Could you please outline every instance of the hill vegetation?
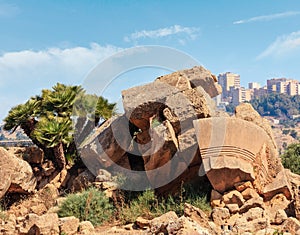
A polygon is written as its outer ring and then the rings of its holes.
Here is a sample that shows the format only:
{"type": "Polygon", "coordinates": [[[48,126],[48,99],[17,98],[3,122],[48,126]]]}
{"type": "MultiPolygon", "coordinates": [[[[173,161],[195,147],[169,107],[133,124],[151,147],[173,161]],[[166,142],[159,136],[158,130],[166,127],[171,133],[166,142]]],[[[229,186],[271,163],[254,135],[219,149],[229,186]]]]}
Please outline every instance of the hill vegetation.
{"type": "Polygon", "coordinates": [[[299,115],[300,113],[300,97],[299,95],[291,96],[284,94],[267,94],[251,100],[250,102],[254,108],[254,109],[258,111],[260,115],[265,116],[273,116],[278,118],[291,119],[293,115],[299,115]]]}

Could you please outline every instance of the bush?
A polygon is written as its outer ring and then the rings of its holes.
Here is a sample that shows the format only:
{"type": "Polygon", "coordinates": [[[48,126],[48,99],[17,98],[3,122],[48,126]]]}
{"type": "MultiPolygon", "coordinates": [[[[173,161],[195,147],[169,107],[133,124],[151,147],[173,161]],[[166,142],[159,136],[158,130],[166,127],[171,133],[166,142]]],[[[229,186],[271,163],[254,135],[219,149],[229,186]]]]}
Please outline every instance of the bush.
{"type": "Polygon", "coordinates": [[[135,221],[137,217],[141,216],[145,218],[150,219],[161,215],[169,211],[173,211],[179,216],[183,215],[184,211],[184,203],[188,203],[205,211],[210,211],[211,209],[207,196],[208,192],[202,189],[196,189],[188,185],[182,188],[180,195],[176,197],[171,195],[165,198],[158,198],[155,194],[153,190],[147,190],[145,191],[135,198],[131,199],[121,210],[119,213],[120,219],[123,223],[131,223],[135,221]]]}
{"type": "Polygon", "coordinates": [[[7,214],[3,211],[2,206],[0,206],[0,220],[5,221],[9,218],[8,217],[7,214]]]}
{"type": "Polygon", "coordinates": [[[286,168],[290,169],[293,173],[300,174],[300,143],[295,143],[297,144],[292,144],[288,146],[287,150],[285,152],[281,157],[283,166],[286,168]]]}
{"type": "Polygon", "coordinates": [[[75,216],[82,221],[88,220],[94,225],[101,225],[102,223],[111,219],[113,215],[114,210],[108,199],[103,192],[99,191],[95,188],[91,188],[80,193],[78,194],[69,194],[66,199],[62,204],[59,209],[58,215],[61,217],[75,216]]]}

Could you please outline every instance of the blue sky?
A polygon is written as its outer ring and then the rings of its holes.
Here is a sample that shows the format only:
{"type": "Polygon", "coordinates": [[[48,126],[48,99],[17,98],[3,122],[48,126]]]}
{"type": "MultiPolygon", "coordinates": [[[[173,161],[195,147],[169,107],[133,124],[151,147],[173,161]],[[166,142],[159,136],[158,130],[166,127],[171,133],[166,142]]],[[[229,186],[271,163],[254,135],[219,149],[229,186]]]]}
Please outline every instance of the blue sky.
{"type": "MultiPolygon", "coordinates": [[[[161,45],[175,48],[189,54],[200,62],[204,66],[216,74],[228,71],[240,73],[243,86],[252,80],[264,84],[266,79],[284,76],[300,80],[299,62],[300,58],[300,1],[295,0],[279,1],[274,0],[233,1],[229,0],[217,1],[131,1],[127,0],[121,1],[63,0],[41,1],[25,0],[12,0],[8,1],[0,0],[0,120],[4,117],[12,106],[23,102],[31,96],[39,94],[41,89],[51,87],[57,82],[69,84],[81,84],[91,69],[106,58],[121,50],[139,45],[161,45]]],[[[131,74],[134,79],[140,79],[141,73],[131,74]]],[[[161,72],[153,71],[153,76],[157,76],[161,72]]],[[[118,95],[115,90],[110,96],[118,95]]],[[[153,79],[148,77],[143,80],[153,79]]]]}

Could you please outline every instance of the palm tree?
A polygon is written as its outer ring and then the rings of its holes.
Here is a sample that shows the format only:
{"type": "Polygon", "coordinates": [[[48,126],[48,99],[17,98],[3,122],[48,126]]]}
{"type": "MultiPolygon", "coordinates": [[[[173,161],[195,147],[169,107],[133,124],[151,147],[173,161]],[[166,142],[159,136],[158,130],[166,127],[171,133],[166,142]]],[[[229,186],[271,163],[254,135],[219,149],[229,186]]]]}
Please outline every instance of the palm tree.
{"type": "Polygon", "coordinates": [[[114,115],[116,114],[116,103],[109,103],[108,100],[100,96],[97,101],[97,103],[95,111],[95,124],[98,125],[100,121],[104,122],[103,121],[108,119],[114,115]]]}
{"type": "Polygon", "coordinates": [[[70,117],[72,113],[73,106],[76,100],[77,96],[83,93],[83,88],[80,86],[67,86],[63,84],[58,83],[54,86],[52,87],[53,91],[45,90],[43,90],[43,108],[44,110],[49,112],[50,111],[53,115],[61,117],[70,117]]]}
{"type": "Polygon", "coordinates": [[[116,114],[115,109],[116,103],[109,103],[107,99],[105,99],[101,96],[99,97],[95,95],[85,94],[80,95],[82,96],[78,96],[74,106],[74,111],[73,113],[76,117],[75,127],[76,129],[76,140],[78,144],[82,143],[89,133],[91,133],[95,126],[98,126],[99,122],[103,123],[103,122],[111,117],[116,114]]]}
{"type": "MultiPolygon", "coordinates": [[[[74,138],[74,134],[72,130],[72,120],[76,115],[78,121],[75,125],[80,127],[80,133],[90,133],[98,123],[111,117],[115,112],[115,103],[111,104],[104,98],[93,95],[87,95],[81,86],[68,86],[58,83],[50,89],[42,89],[42,96],[37,96],[28,100],[25,104],[21,104],[11,109],[8,115],[4,120],[5,122],[4,129],[15,131],[17,127],[21,127],[26,135],[39,147],[44,150],[46,158],[51,158],[54,154],[54,159],[59,169],[64,169],[66,165],[65,152],[71,151],[70,155],[74,156],[76,153],[74,138]]],[[[83,141],[86,135],[80,135],[83,141]]]]}
{"type": "Polygon", "coordinates": [[[26,104],[21,104],[14,107],[10,110],[8,116],[4,119],[5,123],[4,128],[6,130],[12,130],[13,133],[19,126],[23,129],[23,130],[25,134],[26,134],[29,138],[31,133],[34,129],[34,127],[37,122],[35,118],[38,111],[40,107],[41,103],[40,99],[36,98],[32,98],[25,103],[26,104]]]}
{"type": "Polygon", "coordinates": [[[33,135],[37,140],[48,148],[52,148],[53,150],[55,161],[59,169],[63,169],[66,167],[66,163],[64,146],[68,147],[70,143],[71,143],[73,139],[72,133],[72,123],[70,119],[57,117],[53,119],[43,118],[38,122],[35,131],[34,129],[33,135]]]}

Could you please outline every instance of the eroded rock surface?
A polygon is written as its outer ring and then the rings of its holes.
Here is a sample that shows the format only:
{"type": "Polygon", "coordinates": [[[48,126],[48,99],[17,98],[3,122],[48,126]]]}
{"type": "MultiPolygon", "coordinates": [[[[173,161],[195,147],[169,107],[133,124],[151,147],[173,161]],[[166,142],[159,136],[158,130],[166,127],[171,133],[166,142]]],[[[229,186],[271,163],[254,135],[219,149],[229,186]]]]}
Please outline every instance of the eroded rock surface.
{"type": "Polygon", "coordinates": [[[32,169],[29,164],[25,161],[9,153],[4,148],[0,147],[0,180],[1,178],[0,187],[0,198],[2,198],[6,192],[11,192],[28,193],[32,192],[35,188],[36,184],[36,179],[33,174],[32,169]]]}

